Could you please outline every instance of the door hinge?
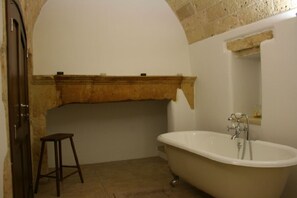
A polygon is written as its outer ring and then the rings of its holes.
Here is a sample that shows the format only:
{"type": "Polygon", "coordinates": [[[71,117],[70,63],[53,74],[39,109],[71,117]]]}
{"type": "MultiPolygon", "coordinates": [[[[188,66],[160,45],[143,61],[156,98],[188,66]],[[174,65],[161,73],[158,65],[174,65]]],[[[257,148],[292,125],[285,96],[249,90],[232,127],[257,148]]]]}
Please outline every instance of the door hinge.
{"type": "Polygon", "coordinates": [[[12,33],[14,30],[14,19],[12,18],[10,18],[10,24],[11,26],[10,29],[12,33]]]}
{"type": "Polygon", "coordinates": [[[27,60],[29,57],[29,50],[27,49],[26,56],[27,60]]]}

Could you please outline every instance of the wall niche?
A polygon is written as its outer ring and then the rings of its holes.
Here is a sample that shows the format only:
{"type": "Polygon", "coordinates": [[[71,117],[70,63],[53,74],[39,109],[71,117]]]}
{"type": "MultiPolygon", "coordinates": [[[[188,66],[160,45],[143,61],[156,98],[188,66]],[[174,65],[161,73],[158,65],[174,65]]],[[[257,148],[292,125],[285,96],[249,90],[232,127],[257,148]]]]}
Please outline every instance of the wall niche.
{"type": "Polygon", "coordinates": [[[267,31],[248,36],[230,41],[227,41],[227,49],[232,52],[231,59],[231,77],[233,105],[233,111],[247,113],[249,116],[251,124],[261,125],[262,111],[262,88],[261,59],[260,46],[263,41],[273,38],[273,33],[270,29],[269,31],[267,31]]]}
{"type": "Polygon", "coordinates": [[[262,110],[261,112],[262,102],[262,97],[261,64],[261,60],[260,53],[242,57],[232,54],[232,63],[231,67],[232,73],[231,71],[232,76],[231,81],[232,79],[233,101],[233,106],[234,112],[243,112],[248,114],[252,124],[256,124],[261,125],[262,110]]]}

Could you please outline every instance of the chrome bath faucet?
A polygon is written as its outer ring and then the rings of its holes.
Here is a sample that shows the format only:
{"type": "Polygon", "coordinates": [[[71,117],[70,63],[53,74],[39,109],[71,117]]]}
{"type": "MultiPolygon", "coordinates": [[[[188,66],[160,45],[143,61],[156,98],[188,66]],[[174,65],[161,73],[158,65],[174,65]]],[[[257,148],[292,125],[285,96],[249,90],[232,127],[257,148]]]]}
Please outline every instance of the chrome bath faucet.
{"type": "Polygon", "coordinates": [[[237,138],[238,138],[242,131],[246,133],[246,139],[249,140],[249,122],[248,115],[244,113],[232,113],[228,119],[231,123],[231,126],[227,126],[227,130],[230,131],[234,130],[234,134],[231,137],[232,141],[233,140],[237,138]]]}

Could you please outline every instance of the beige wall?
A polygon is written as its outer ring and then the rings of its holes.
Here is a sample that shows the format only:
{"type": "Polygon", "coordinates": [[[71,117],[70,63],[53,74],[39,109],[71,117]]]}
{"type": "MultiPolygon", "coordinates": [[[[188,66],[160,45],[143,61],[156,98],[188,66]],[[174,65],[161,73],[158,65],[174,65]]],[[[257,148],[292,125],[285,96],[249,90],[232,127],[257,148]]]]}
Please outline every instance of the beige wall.
{"type": "MultiPolygon", "coordinates": [[[[49,111],[47,115],[47,129],[48,133],[65,132],[74,133],[74,140],[81,164],[90,164],[110,161],[114,161],[149,157],[158,155],[157,148],[158,144],[156,139],[158,135],[167,131],[167,118],[166,114],[168,101],[135,101],[133,102],[101,103],[102,104],[78,104],[68,105],[58,108],[49,111]]],[[[69,142],[64,142],[64,162],[69,164],[74,161],[69,142]]],[[[49,166],[54,167],[54,150],[52,146],[49,150],[49,166]]]]}
{"type": "MultiPolygon", "coordinates": [[[[297,127],[296,123],[297,117],[297,107],[296,103],[297,97],[297,92],[296,87],[297,81],[295,75],[297,71],[296,63],[297,39],[296,35],[297,19],[295,14],[297,10],[279,15],[245,26],[236,29],[190,45],[191,62],[193,73],[199,76],[199,80],[196,87],[197,96],[196,100],[197,102],[196,121],[200,130],[210,130],[224,133],[228,133],[226,127],[229,124],[227,118],[234,110],[234,104],[233,87],[235,78],[232,78],[232,57],[231,52],[226,49],[226,41],[245,35],[256,33],[265,29],[272,29],[274,33],[274,39],[265,42],[261,44],[262,93],[262,109],[263,117],[261,126],[251,126],[250,133],[252,139],[258,139],[288,145],[297,148],[297,127]]],[[[296,197],[297,171],[295,168],[284,193],[283,197],[290,198],[296,197]]]]}

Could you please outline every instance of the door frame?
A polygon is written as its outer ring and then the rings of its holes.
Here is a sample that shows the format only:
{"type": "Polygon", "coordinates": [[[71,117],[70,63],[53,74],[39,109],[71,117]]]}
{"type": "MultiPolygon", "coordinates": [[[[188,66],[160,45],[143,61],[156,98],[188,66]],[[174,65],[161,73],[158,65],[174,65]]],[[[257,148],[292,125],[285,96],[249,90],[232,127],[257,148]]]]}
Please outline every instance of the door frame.
{"type": "MultiPolygon", "coordinates": [[[[11,91],[10,78],[10,50],[9,41],[10,37],[10,33],[12,26],[11,18],[15,19],[13,13],[10,9],[11,4],[14,4],[14,8],[16,8],[19,16],[19,20],[20,20],[18,24],[22,26],[21,29],[23,29],[23,37],[25,41],[24,46],[24,53],[26,57],[24,60],[24,82],[27,82],[24,85],[25,93],[27,102],[29,103],[28,82],[29,84],[28,71],[28,62],[27,55],[28,51],[27,46],[27,38],[24,17],[21,6],[19,0],[5,0],[6,17],[6,21],[7,55],[7,86],[8,108],[8,119],[9,135],[11,166],[12,182],[12,186],[13,196],[16,196],[15,180],[14,176],[15,174],[15,170],[13,166],[14,154],[14,149],[13,147],[16,140],[15,137],[15,130],[12,126],[14,125],[13,121],[11,117],[12,115],[10,103],[10,98],[12,90],[11,91]]],[[[28,124],[27,128],[29,137],[27,143],[26,151],[25,151],[28,155],[28,161],[27,168],[25,168],[29,175],[28,178],[30,189],[29,197],[33,197],[33,186],[32,167],[31,146],[30,137],[31,139],[29,116],[28,118],[28,124]]],[[[25,194],[24,197],[28,197],[25,194]]]]}

